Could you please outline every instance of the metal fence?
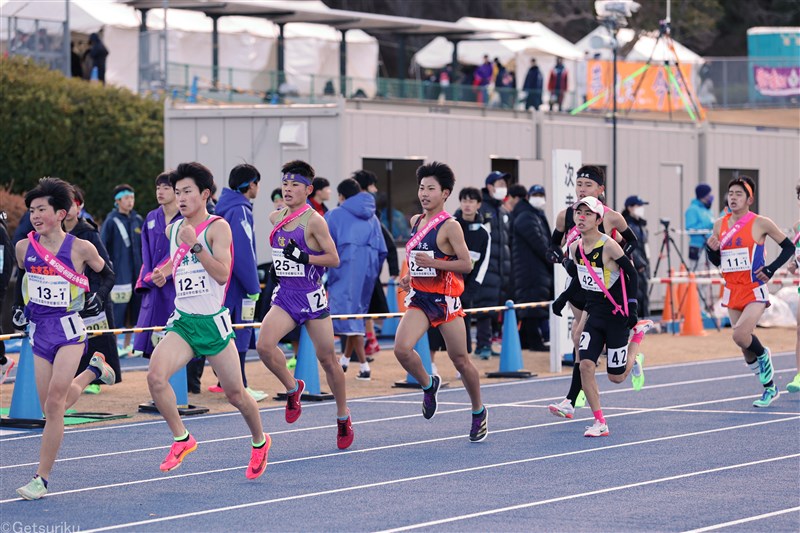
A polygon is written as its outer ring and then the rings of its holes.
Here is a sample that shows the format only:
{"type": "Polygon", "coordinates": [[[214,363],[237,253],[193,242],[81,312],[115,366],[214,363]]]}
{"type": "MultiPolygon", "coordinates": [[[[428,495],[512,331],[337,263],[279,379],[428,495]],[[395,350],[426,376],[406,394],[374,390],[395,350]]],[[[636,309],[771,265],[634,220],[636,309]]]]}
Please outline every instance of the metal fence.
{"type": "Polygon", "coordinates": [[[28,57],[39,63],[46,65],[51,69],[61,71],[67,76],[71,76],[70,43],[67,21],[52,21],[15,17],[0,16],[0,26],[3,32],[0,48],[2,55],[19,56],[28,57]]]}

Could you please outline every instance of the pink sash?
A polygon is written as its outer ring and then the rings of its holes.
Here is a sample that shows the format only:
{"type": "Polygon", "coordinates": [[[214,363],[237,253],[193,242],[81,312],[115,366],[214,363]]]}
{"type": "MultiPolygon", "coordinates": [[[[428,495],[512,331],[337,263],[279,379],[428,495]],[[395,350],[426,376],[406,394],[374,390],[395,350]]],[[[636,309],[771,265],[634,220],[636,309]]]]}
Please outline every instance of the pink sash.
{"type": "Polygon", "coordinates": [[[612,314],[622,313],[625,317],[629,315],[628,304],[624,276],[624,272],[620,272],[620,281],[622,284],[624,311],[623,313],[623,307],[616,303],[614,299],[602,281],[591,266],[583,250],[582,241],[577,246],[581,254],[581,257],[591,277],[600,288],[609,301],[614,307],[612,314]]]}
{"type": "Polygon", "coordinates": [[[79,274],[65,264],[38,242],[35,238],[35,232],[31,231],[27,236],[29,242],[38,256],[57,272],[57,274],[69,282],[87,292],[91,291],[90,290],[88,278],[84,274],[79,274]]]}
{"type": "MultiPolygon", "coordinates": [[[[182,242],[175,254],[171,259],[173,276],[180,265],[183,259],[191,248],[185,243],[182,242]]],[[[212,216],[204,221],[195,228],[196,236],[197,236],[209,225],[214,221],[222,217],[212,215],[212,216]]]]}
{"type": "Polygon", "coordinates": [[[737,221],[735,225],[722,235],[720,241],[720,250],[724,247],[728,245],[733,238],[733,236],[737,233],[754,218],[756,217],[756,214],[752,212],[748,212],[747,214],[737,221]]]}
{"type": "Polygon", "coordinates": [[[410,257],[411,252],[425,237],[428,233],[434,229],[441,223],[452,217],[447,211],[442,211],[429,221],[424,228],[418,231],[407,241],[406,248],[406,258],[410,257]]]}
{"type": "Polygon", "coordinates": [[[304,206],[293,213],[289,215],[275,225],[269,236],[269,241],[270,247],[272,244],[272,240],[275,233],[281,228],[290,222],[294,220],[303,214],[310,209],[312,209],[309,204],[304,204],[304,206]]]}

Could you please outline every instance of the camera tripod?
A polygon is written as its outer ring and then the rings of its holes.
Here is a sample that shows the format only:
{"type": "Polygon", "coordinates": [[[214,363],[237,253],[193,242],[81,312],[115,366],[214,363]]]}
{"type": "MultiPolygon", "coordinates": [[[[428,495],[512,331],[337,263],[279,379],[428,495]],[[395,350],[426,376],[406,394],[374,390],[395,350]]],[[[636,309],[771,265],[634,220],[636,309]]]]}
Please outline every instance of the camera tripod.
{"type": "MultiPolygon", "coordinates": [[[[669,227],[670,225],[670,220],[661,218],[660,223],[664,226],[663,237],[657,261],[653,273],[657,275],[662,259],[666,257],[667,268],[669,276],[672,277],[671,249],[676,252],[680,262],[686,272],[690,272],[688,266],[681,253],[679,248],[671,236],[669,231],[675,231],[669,227]]],[[[677,321],[676,310],[682,308],[688,294],[687,290],[676,308],[672,288],[672,283],[669,282],[666,297],[669,301],[671,311],[670,322],[673,323],[677,321]]],[[[705,310],[710,316],[714,316],[713,308],[701,291],[698,290],[698,294],[703,304],[705,310]]],[[[649,288],[648,294],[651,294],[654,286],[652,283],[649,288]]],[[[719,323],[715,320],[716,329],[719,331],[720,327],[719,323]]]]}

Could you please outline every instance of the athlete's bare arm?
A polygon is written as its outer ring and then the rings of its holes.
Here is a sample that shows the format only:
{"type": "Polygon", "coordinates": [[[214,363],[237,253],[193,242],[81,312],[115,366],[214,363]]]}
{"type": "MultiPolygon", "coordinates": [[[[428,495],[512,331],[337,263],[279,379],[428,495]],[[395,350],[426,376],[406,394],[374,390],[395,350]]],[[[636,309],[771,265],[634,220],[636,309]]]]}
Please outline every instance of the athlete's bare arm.
{"type": "Polygon", "coordinates": [[[72,259],[76,272],[83,272],[85,266],[87,266],[95,272],[101,272],[105,265],[105,261],[99,254],[96,248],[91,242],[81,239],[76,238],[74,242],[72,253],[72,259]]]}
{"type": "Polygon", "coordinates": [[[18,268],[20,269],[20,272],[24,272],[25,268],[24,266],[25,256],[29,243],[29,240],[26,238],[22,238],[16,245],[15,251],[18,268]]]}
{"type": "Polygon", "coordinates": [[[622,257],[624,253],[620,245],[615,240],[608,239],[603,246],[603,266],[610,271],[619,271],[619,266],[616,261],[616,260],[622,257]]]}
{"type": "MultiPolygon", "coordinates": [[[[229,279],[232,259],[231,254],[232,233],[227,222],[222,219],[217,219],[207,227],[206,234],[207,240],[212,252],[210,255],[204,247],[196,256],[210,276],[220,285],[225,285],[229,279]]],[[[178,239],[191,247],[197,242],[196,231],[194,227],[185,220],[178,233],[178,239]]]]}
{"type": "Polygon", "coordinates": [[[706,242],[707,247],[712,250],[719,250],[720,246],[720,241],[719,241],[722,218],[715,220],[715,222],[712,231],[712,233],[709,237],[706,242]]]}
{"type": "Polygon", "coordinates": [[[324,252],[320,255],[309,255],[309,264],[330,268],[335,268],[339,266],[340,262],[336,246],[330,234],[327,223],[322,216],[315,212],[311,217],[309,221],[309,225],[306,231],[307,243],[312,250],[324,252]]]}

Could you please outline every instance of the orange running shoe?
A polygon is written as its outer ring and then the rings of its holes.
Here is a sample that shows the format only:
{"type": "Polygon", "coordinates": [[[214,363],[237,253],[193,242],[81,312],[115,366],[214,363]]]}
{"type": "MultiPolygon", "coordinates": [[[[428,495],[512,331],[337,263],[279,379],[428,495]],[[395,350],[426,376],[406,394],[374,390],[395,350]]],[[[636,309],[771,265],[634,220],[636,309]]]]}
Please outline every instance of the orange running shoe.
{"type": "Polygon", "coordinates": [[[190,434],[187,441],[174,441],[167,456],[160,466],[161,471],[166,472],[170,471],[180,466],[184,458],[190,453],[194,452],[197,448],[197,442],[194,437],[190,434]]]}
{"type": "Polygon", "coordinates": [[[252,449],[250,461],[246,473],[246,478],[251,480],[260,477],[266,469],[268,457],[268,452],[271,445],[271,437],[265,433],[264,436],[266,443],[261,447],[257,448],[253,447],[252,449]]]}

